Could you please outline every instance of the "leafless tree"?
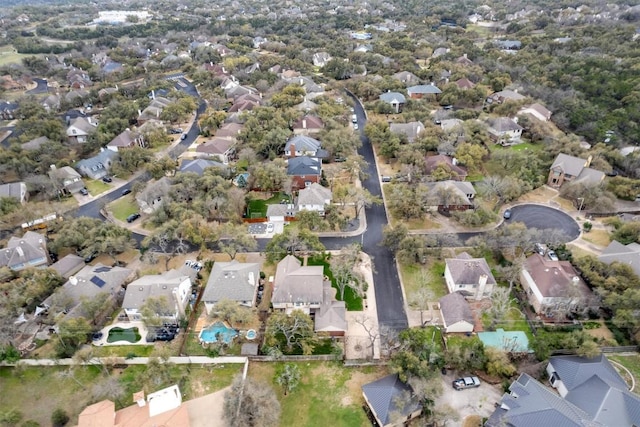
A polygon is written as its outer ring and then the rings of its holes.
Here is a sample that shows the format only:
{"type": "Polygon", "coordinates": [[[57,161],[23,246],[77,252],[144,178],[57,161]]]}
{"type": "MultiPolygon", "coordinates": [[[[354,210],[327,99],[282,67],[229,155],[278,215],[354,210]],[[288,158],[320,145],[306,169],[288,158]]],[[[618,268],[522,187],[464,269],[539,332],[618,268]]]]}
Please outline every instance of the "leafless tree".
{"type": "Polygon", "coordinates": [[[230,427],[268,427],[277,425],[280,417],[280,404],[273,389],[268,385],[264,383],[258,382],[250,378],[243,379],[241,375],[237,375],[234,379],[230,388],[224,395],[223,415],[229,426],[230,427]]]}
{"type": "Polygon", "coordinates": [[[375,343],[380,339],[380,333],[378,328],[374,321],[366,314],[361,314],[355,318],[355,322],[361,326],[365,332],[368,340],[368,346],[371,350],[371,358],[373,359],[375,355],[375,343]]]}

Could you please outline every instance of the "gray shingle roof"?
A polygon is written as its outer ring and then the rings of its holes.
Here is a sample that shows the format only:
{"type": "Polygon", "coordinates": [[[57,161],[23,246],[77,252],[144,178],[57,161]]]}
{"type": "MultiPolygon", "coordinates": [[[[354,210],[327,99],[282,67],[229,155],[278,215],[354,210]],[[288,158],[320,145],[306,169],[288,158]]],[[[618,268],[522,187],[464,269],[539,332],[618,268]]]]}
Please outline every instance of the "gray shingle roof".
{"type": "Polygon", "coordinates": [[[296,303],[321,303],[323,300],[323,288],[324,274],[322,266],[302,266],[300,261],[292,255],[288,255],[278,263],[276,273],[272,298],[273,304],[296,303]]]}
{"type": "Polygon", "coordinates": [[[323,301],[319,310],[316,311],[315,316],[315,331],[319,332],[320,331],[330,332],[335,331],[346,331],[348,327],[348,324],[346,320],[346,306],[344,301],[339,301],[335,300],[336,290],[328,280],[323,283],[323,301]]]}
{"type": "Polygon", "coordinates": [[[458,322],[464,321],[471,324],[474,324],[474,317],[469,304],[461,293],[457,292],[453,292],[444,296],[445,297],[440,298],[439,303],[442,316],[446,327],[450,326],[458,322]]]}
{"type": "Polygon", "coordinates": [[[386,92],[382,94],[381,94],[379,98],[381,100],[388,103],[405,103],[406,99],[404,95],[400,93],[396,92],[386,92]]]}
{"type": "Polygon", "coordinates": [[[414,121],[407,123],[390,123],[390,131],[393,133],[406,135],[409,142],[413,142],[418,135],[426,128],[423,123],[419,121],[414,121]]]}
{"type": "Polygon", "coordinates": [[[317,158],[313,158],[305,156],[301,156],[288,159],[287,164],[287,174],[291,176],[306,176],[321,175],[321,163],[317,158]]]}
{"type": "Polygon", "coordinates": [[[332,197],[332,193],[330,189],[324,187],[317,183],[312,183],[310,186],[300,190],[299,193],[297,202],[298,206],[303,205],[317,205],[324,206],[327,200],[331,201],[332,197]]]}
{"type": "Polygon", "coordinates": [[[507,117],[500,117],[488,121],[491,128],[498,132],[518,131],[524,129],[519,125],[512,119],[507,117]]]}
{"type": "Polygon", "coordinates": [[[483,258],[472,258],[465,252],[457,258],[451,258],[445,259],[446,266],[448,267],[455,284],[478,284],[481,275],[488,275],[487,284],[495,285],[496,281],[485,259],[483,258]]]}
{"type": "Polygon", "coordinates": [[[199,175],[203,175],[205,169],[213,167],[227,168],[224,164],[216,161],[203,159],[195,159],[183,161],[180,167],[180,172],[186,173],[189,172],[195,173],[199,175]]]}
{"type": "Polygon", "coordinates": [[[418,85],[407,88],[407,90],[409,94],[413,93],[422,94],[441,94],[442,92],[438,87],[433,84],[428,84],[430,85],[418,85]]]}
{"type": "Polygon", "coordinates": [[[552,164],[551,169],[559,168],[565,173],[577,177],[582,171],[586,166],[588,160],[580,158],[574,156],[570,156],[560,152],[552,164]]]}
{"type": "Polygon", "coordinates": [[[230,262],[216,262],[213,267],[208,280],[207,285],[202,296],[203,302],[214,304],[222,299],[227,299],[240,302],[253,302],[260,276],[260,264],[256,263],[241,263],[235,260],[230,262]]]}
{"type": "Polygon", "coordinates": [[[177,270],[171,270],[162,274],[156,275],[149,275],[143,276],[128,285],[122,305],[123,309],[140,309],[148,298],[165,296],[171,307],[175,301],[173,293],[183,281],[192,279],[187,275],[177,270]]]}
{"type": "Polygon", "coordinates": [[[27,231],[21,238],[12,236],[7,243],[6,248],[0,250],[0,266],[7,266],[15,270],[19,270],[28,267],[35,267],[48,264],[46,248],[46,238],[41,234],[31,231],[27,231]]]}
{"type": "Polygon", "coordinates": [[[588,415],[547,388],[527,374],[521,374],[519,378],[509,387],[511,393],[503,396],[499,406],[486,422],[485,427],[538,427],[542,426],[565,427],[603,427],[602,424],[591,421],[588,415]]]}
{"type": "Polygon", "coordinates": [[[400,413],[406,417],[422,407],[413,394],[412,388],[408,385],[400,380],[397,374],[393,374],[362,386],[363,393],[371,409],[382,423],[386,425],[393,421],[392,418],[393,413],[400,413]],[[399,397],[406,393],[412,398],[402,407],[399,407],[399,397]]]}
{"type": "Polygon", "coordinates": [[[294,145],[295,151],[300,152],[311,152],[315,153],[319,149],[321,145],[320,141],[310,137],[303,135],[297,135],[287,141],[285,145],[285,151],[291,151],[291,146],[294,145]]]}
{"type": "Polygon", "coordinates": [[[636,244],[624,245],[614,239],[607,248],[606,247],[597,259],[607,264],[611,264],[613,262],[617,262],[629,265],[632,268],[636,275],[640,276],[640,250],[635,248],[636,244]]]}
{"type": "Polygon", "coordinates": [[[68,254],[55,263],[51,265],[51,268],[58,272],[61,276],[67,279],[72,275],[76,273],[85,266],[84,259],[78,255],[72,254],[68,254]]]}

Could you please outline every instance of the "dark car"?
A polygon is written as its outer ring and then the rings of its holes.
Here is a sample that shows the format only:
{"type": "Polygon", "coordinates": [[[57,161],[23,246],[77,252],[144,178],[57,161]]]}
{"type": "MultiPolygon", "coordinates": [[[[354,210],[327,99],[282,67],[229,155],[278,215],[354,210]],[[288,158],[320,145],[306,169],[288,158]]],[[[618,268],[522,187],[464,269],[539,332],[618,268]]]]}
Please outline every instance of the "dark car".
{"type": "Polygon", "coordinates": [[[112,182],[112,178],[108,176],[106,176],[102,178],[102,181],[106,183],[110,183],[112,182]]]}
{"type": "Polygon", "coordinates": [[[103,335],[104,334],[100,331],[99,331],[92,334],[92,339],[93,341],[97,341],[101,339],[102,339],[103,335]]]}
{"type": "Polygon", "coordinates": [[[138,213],[134,213],[130,215],[126,219],[128,223],[132,223],[133,222],[139,218],[140,218],[140,214],[138,213]]]}
{"type": "Polygon", "coordinates": [[[187,134],[182,134],[181,139],[181,140],[185,140],[187,138],[187,134]]]}
{"type": "Polygon", "coordinates": [[[86,263],[90,263],[92,261],[98,256],[98,252],[95,251],[91,253],[84,258],[84,262],[86,263]]]}
{"type": "Polygon", "coordinates": [[[79,192],[81,193],[79,194],[85,195],[85,196],[89,194],[89,193],[86,187],[82,187],[84,188],[81,188],[79,192]]]}
{"type": "Polygon", "coordinates": [[[124,197],[124,195],[127,195],[131,193],[131,190],[129,189],[125,189],[124,190],[123,189],[121,193],[124,197]]]}

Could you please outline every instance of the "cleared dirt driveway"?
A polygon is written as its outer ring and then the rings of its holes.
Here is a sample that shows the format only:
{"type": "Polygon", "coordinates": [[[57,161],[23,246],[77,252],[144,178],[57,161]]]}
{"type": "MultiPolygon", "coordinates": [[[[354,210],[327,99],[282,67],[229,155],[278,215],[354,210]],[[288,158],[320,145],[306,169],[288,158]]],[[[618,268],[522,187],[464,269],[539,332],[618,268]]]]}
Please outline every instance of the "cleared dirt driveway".
{"type": "Polygon", "coordinates": [[[503,394],[500,386],[493,386],[487,383],[482,382],[480,386],[481,387],[457,391],[452,386],[452,381],[461,376],[450,371],[447,375],[442,375],[443,387],[443,394],[435,401],[435,407],[448,405],[458,413],[459,417],[458,421],[455,423],[448,422],[447,425],[461,425],[465,417],[469,415],[479,415],[487,418],[495,409],[494,404],[499,401],[503,394]]]}

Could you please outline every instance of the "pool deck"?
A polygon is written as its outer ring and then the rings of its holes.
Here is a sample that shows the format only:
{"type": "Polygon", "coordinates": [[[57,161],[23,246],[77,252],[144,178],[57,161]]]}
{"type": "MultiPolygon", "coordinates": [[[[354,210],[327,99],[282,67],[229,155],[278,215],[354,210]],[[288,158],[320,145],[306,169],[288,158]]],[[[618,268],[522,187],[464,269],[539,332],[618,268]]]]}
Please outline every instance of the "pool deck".
{"type": "Polygon", "coordinates": [[[131,322],[117,322],[107,326],[102,329],[103,337],[99,340],[94,341],[91,343],[95,346],[111,346],[134,345],[153,345],[154,343],[145,341],[148,331],[146,327],[143,322],[139,321],[133,321],[131,322]],[[115,327],[119,327],[125,329],[137,327],[140,335],[141,335],[141,339],[137,342],[133,343],[126,341],[118,341],[111,343],[107,342],[109,330],[115,327]]]}

